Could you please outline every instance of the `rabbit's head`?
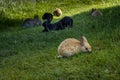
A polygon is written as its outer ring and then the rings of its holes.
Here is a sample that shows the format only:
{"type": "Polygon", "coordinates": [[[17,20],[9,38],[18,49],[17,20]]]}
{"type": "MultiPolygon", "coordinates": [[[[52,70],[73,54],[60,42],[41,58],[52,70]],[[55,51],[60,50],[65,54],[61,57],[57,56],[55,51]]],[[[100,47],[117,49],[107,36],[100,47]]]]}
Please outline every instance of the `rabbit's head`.
{"type": "Polygon", "coordinates": [[[40,26],[41,24],[41,20],[40,20],[38,15],[35,15],[34,18],[34,23],[36,26],[40,26]]]}
{"type": "Polygon", "coordinates": [[[80,40],[81,48],[82,46],[81,51],[84,52],[92,52],[92,49],[85,36],[82,36],[80,40]]]}
{"type": "Polygon", "coordinates": [[[96,12],[96,8],[92,8],[90,12],[92,14],[95,10],[96,12]]]}
{"type": "Polygon", "coordinates": [[[39,16],[38,15],[34,15],[34,19],[39,19],[39,16]]]}
{"type": "Polygon", "coordinates": [[[62,15],[62,12],[60,8],[56,8],[53,12],[53,15],[58,17],[62,15]]]}
{"type": "Polygon", "coordinates": [[[43,21],[44,20],[52,21],[53,17],[53,15],[51,13],[47,12],[43,14],[45,15],[42,16],[43,21]]]}

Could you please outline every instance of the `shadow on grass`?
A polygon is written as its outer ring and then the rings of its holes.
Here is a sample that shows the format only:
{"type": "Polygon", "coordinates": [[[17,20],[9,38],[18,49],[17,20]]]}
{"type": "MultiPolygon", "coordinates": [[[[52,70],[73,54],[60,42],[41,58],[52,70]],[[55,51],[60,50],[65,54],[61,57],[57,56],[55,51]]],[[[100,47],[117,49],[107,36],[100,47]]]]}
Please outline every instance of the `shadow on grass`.
{"type": "Polygon", "coordinates": [[[12,19],[8,18],[2,10],[0,13],[0,31],[3,30],[7,30],[11,27],[21,26],[23,20],[17,19],[12,18],[14,19],[12,19]]]}
{"type": "Polygon", "coordinates": [[[100,9],[103,13],[103,15],[101,16],[95,17],[91,16],[89,10],[88,12],[84,12],[73,16],[73,19],[75,19],[74,22],[76,25],[74,26],[77,26],[77,23],[79,25],[76,29],[76,31],[81,31],[85,34],[86,32],[86,35],[89,34],[93,35],[94,37],[96,36],[97,38],[99,34],[99,39],[110,39],[114,42],[119,42],[120,38],[120,9],[119,11],[120,7],[120,6],[115,6],[113,7],[106,8],[104,9],[100,9]]]}
{"type": "Polygon", "coordinates": [[[6,57],[18,54],[18,52],[11,50],[3,50],[1,51],[0,52],[0,57],[6,57]]]}
{"type": "Polygon", "coordinates": [[[90,12],[84,12],[73,16],[73,19],[76,19],[73,21],[77,24],[75,20],[79,19],[78,20],[78,21],[81,26],[82,27],[83,27],[87,30],[92,31],[96,30],[101,31],[106,28],[106,29],[110,28],[108,29],[113,29],[111,30],[118,28],[116,29],[120,29],[120,9],[119,11],[120,7],[120,6],[115,6],[113,7],[106,8],[104,9],[99,9],[103,12],[103,16],[94,17],[90,15],[90,12]]]}
{"type": "MultiPolygon", "coordinates": [[[[93,33],[97,33],[96,32],[101,34],[104,30],[105,33],[111,34],[113,30],[114,32],[116,31],[120,31],[120,6],[116,6],[114,7],[107,8],[105,9],[101,9],[102,13],[103,11],[103,16],[97,17],[93,17],[88,13],[90,12],[84,12],[73,16],[74,22],[75,27],[73,28],[77,30],[75,31],[80,31],[88,33],[86,34],[92,33],[93,36],[97,35],[93,33]]],[[[6,22],[2,23],[3,27],[4,30],[5,28],[5,30],[9,28],[10,27],[15,27],[20,25],[22,21],[18,19],[8,19],[4,17],[5,21],[6,22]],[[7,27],[4,27],[5,26],[7,27]]],[[[11,51],[7,50],[9,51],[2,51],[0,54],[0,56],[6,57],[12,55],[16,55],[17,53],[18,52],[11,51]]],[[[115,39],[114,42],[116,39],[116,42],[120,40],[120,33],[118,32],[114,33],[114,34],[112,38],[115,39]]],[[[112,37],[107,38],[109,39],[112,37]]],[[[1,30],[1,25],[0,28],[1,30]]]]}
{"type": "Polygon", "coordinates": [[[81,32],[82,30],[82,33],[88,36],[90,37],[88,38],[91,38],[93,45],[94,46],[93,49],[99,51],[97,50],[102,50],[107,48],[107,49],[111,47],[111,45],[116,44],[116,42],[119,47],[120,35],[120,9],[119,11],[120,7],[120,6],[115,6],[113,7],[106,8],[104,9],[99,9],[103,12],[103,16],[101,16],[95,17],[91,16],[89,10],[88,12],[84,12],[73,16],[73,17],[75,24],[77,24],[80,26],[76,27],[78,25],[75,25],[76,29],[76,31],[81,32]]]}
{"type": "MultiPolygon", "coordinates": [[[[77,19],[81,21],[78,23],[82,26],[86,26],[89,30],[90,27],[92,29],[90,30],[98,28],[97,26],[99,26],[99,30],[105,27],[108,27],[115,28],[115,26],[119,26],[120,24],[120,12],[119,10],[120,6],[114,6],[116,7],[112,7],[103,9],[100,10],[103,12],[103,16],[97,17],[92,17],[89,12],[84,12],[73,16],[73,20],[74,18],[75,20],[74,19],[75,25],[76,23],[75,19],[76,21],[77,19]]],[[[0,26],[1,24],[0,29],[1,30],[5,30],[11,27],[20,27],[22,23],[23,20],[17,19],[11,19],[6,17],[4,12],[2,11],[1,11],[0,26]]]]}

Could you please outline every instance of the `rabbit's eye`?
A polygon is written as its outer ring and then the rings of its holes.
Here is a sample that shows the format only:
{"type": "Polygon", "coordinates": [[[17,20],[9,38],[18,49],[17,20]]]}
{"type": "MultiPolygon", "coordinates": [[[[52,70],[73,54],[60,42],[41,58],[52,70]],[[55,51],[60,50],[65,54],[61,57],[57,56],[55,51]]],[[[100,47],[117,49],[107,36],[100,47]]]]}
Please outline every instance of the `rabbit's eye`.
{"type": "Polygon", "coordinates": [[[88,48],[84,48],[87,50],[88,50],[88,48]]]}

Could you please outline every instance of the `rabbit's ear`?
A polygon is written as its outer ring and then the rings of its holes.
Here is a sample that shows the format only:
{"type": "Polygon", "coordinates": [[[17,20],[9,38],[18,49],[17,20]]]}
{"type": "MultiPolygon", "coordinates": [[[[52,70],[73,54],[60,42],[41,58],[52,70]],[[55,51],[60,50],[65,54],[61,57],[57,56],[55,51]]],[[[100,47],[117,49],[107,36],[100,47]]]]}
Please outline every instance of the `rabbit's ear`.
{"type": "Polygon", "coordinates": [[[80,39],[80,43],[83,47],[84,43],[84,40],[82,36],[80,39]]]}
{"type": "Polygon", "coordinates": [[[84,42],[88,42],[86,37],[84,36],[82,36],[82,37],[84,41],[84,42]]]}
{"type": "Polygon", "coordinates": [[[94,8],[94,12],[95,11],[98,9],[94,8]]]}
{"type": "Polygon", "coordinates": [[[84,44],[84,42],[88,42],[85,36],[82,36],[80,39],[81,44],[84,44]]]}
{"type": "Polygon", "coordinates": [[[90,9],[93,10],[94,10],[94,8],[90,9]]]}
{"type": "Polygon", "coordinates": [[[58,9],[56,6],[56,11],[58,9]]]}

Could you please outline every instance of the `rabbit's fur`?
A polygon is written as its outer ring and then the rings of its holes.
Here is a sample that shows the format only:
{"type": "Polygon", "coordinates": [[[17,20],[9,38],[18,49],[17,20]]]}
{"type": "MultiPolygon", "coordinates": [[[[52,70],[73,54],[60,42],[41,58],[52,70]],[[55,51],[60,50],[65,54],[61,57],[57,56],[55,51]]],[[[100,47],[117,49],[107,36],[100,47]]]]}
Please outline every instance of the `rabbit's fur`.
{"type": "Polygon", "coordinates": [[[67,16],[64,17],[58,22],[62,24],[63,28],[66,27],[71,27],[69,28],[73,27],[73,19],[71,17],[67,16]]]}
{"type": "Polygon", "coordinates": [[[44,29],[42,32],[47,32],[51,30],[55,30],[56,28],[56,27],[53,23],[52,25],[48,19],[47,21],[43,22],[42,27],[43,25],[44,29]]]}
{"type": "Polygon", "coordinates": [[[43,14],[42,19],[45,20],[52,21],[53,17],[53,15],[51,13],[47,12],[43,14]]]}
{"type": "Polygon", "coordinates": [[[35,26],[39,26],[43,23],[42,22],[37,14],[36,16],[35,14],[34,19],[35,26]]]}
{"type": "Polygon", "coordinates": [[[56,23],[51,23],[48,21],[46,21],[42,24],[44,28],[45,29],[41,32],[47,32],[52,30],[56,30],[56,31],[64,29],[62,28],[62,24],[58,22],[56,23]]]}
{"type": "Polygon", "coordinates": [[[23,28],[27,28],[37,26],[41,26],[41,20],[40,20],[38,15],[36,15],[35,14],[34,19],[30,18],[26,18],[23,22],[22,24],[23,28]]]}
{"type": "Polygon", "coordinates": [[[60,8],[56,8],[53,12],[53,15],[58,17],[62,15],[62,12],[60,8]]]}
{"type": "Polygon", "coordinates": [[[65,16],[67,17],[65,17],[59,21],[55,23],[51,23],[51,22],[52,21],[48,20],[44,22],[43,22],[42,26],[43,24],[44,30],[41,32],[47,32],[51,30],[58,30],[56,31],[60,30],[65,29],[65,27],[71,28],[73,25],[73,21],[71,17],[65,16]]]}
{"type": "Polygon", "coordinates": [[[91,15],[95,17],[98,16],[102,16],[103,14],[101,11],[96,9],[97,8],[92,8],[91,13],[91,15]]]}
{"type": "Polygon", "coordinates": [[[70,38],[66,39],[60,43],[60,45],[58,47],[58,56],[59,54],[58,58],[63,57],[69,57],[75,54],[78,54],[80,52],[91,52],[92,50],[92,49],[86,38],[83,36],[82,36],[80,40],[78,40],[74,38],[70,38]]]}

